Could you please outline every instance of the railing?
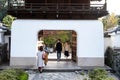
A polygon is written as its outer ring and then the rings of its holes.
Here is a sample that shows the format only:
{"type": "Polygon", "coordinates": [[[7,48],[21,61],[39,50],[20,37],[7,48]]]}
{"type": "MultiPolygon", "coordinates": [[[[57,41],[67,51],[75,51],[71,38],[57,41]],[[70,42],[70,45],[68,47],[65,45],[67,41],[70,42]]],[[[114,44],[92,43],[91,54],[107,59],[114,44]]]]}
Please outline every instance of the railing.
{"type": "Polygon", "coordinates": [[[24,10],[39,11],[59,11],[57,12],[62,11],[85,11],[100,10],[104,10],[105,12],[106,8],[106,4],[85,4],[71,3],[58,3],[60,4],[52,3],[10,3],[9,6],[9,10],[24,10]]]}

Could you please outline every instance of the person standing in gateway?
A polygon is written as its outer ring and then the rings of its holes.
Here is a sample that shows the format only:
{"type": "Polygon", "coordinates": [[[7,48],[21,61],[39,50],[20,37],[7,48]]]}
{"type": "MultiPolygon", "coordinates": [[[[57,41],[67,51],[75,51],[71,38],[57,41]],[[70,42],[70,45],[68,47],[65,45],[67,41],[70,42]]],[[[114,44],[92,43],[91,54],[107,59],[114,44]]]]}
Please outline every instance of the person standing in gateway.
{"type": "Polygon", "coordinates": [[[67,60],[68,56],[69,58],[70,46],[68,41],[67,40],[64,45],[64,54],[67,60]]]}
{"type": "Polygon", "coordinates": [[[58,39],[56,45],[57,57],[57,61],[60,61],[62,48],[62,44],[60,39],[58,39]]]}

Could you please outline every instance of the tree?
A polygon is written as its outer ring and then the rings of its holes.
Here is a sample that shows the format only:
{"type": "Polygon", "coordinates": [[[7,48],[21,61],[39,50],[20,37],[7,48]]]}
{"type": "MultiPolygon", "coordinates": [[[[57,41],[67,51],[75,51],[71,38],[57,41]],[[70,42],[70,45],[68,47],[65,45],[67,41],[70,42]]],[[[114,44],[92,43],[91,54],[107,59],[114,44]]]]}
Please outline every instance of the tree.
{"type": "Polygon", "coordinates": [[[53,46],[55,44],[57,39],[61,39],[61,40],[63,43],[67,41],[71,41],[71,31],[58,31],[53,34],[51,34],[44,36],[43,34],[44,38],[44,42],[48,45],[52,44],[53,46]]]}
{"type": "Polygon", "coordinates": [[[118,18],[113,12],[112,14],[107,16],[102,19],[103,24],[104,28],[105,31],[110,28],[115,27],[118,23],[118,18]]]}
{"type": "Polygon", "coordinates": [[[2,21],[4,25],[8,27],[9,28],[11,28],[12,22],[17,18],[10,15],[6,15],[3,19],[3,21],[2,21]]]}
{"type": "Polygon", "coordinates": [[[6,5],[7,1],[8,0],[0,0],[0,20],[2,20],[2,18],[6,15],[7,11],[7,3],[6,5]]]}
{"type": "Polygon", "coordinates": [[[120,14],[118,17],[118,24],[120,27],[120,14]]]}

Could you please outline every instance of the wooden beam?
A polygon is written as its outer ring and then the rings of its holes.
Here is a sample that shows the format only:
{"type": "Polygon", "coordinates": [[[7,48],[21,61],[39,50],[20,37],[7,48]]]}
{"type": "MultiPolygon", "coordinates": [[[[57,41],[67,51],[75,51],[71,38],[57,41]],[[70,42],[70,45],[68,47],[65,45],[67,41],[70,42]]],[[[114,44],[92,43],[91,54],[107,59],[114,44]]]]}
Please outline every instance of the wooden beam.
{"type": "Polygon", "coordinates": [[[45,5],[47,5],[47,0],[45,0],[45,5]]]}
{"type": "Polygon", "coordinates": [[[71,4],[71,0],[69,0],[69,6],[71,4]]]}
{"type": "Polygon", "coordinates": [[[92,1],[103,1],[101,0],[89,0],[92,1]]]}

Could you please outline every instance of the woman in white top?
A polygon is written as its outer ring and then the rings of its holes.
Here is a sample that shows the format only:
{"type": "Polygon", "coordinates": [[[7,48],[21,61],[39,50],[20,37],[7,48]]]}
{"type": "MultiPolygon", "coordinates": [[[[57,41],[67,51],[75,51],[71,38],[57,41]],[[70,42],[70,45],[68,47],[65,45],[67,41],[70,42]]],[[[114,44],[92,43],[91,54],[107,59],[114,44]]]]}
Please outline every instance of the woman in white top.
{"type": "Polygon", "coordinates": [[[41,47],[38,47],[37,58],[37,64],[39,72],[41,73],[43,69],[44,65],[43,55],[46,53],[43,51],[43,46],[39,46],[41,47]]]}

